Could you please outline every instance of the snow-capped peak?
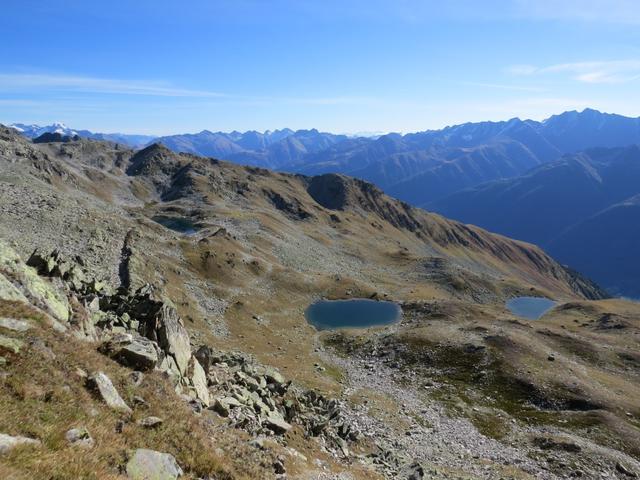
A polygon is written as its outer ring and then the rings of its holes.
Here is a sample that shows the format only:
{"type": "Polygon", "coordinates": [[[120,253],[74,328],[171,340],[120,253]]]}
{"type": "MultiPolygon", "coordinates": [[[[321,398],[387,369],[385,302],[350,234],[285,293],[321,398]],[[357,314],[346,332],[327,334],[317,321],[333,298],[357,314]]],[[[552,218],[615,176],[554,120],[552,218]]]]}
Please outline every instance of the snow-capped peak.
{"type": "Polygon", "coordinates": [[[34,124],[29,125],[17,123],[8,126],[18,131],[29,138],[36,138],[45,133],[58,133],[64,135],[72,136],[77,135],[76,131],[69,128],[63,123],[59,122],[54,122],[53,124],[45,126],[41,126],[34,124]]]}

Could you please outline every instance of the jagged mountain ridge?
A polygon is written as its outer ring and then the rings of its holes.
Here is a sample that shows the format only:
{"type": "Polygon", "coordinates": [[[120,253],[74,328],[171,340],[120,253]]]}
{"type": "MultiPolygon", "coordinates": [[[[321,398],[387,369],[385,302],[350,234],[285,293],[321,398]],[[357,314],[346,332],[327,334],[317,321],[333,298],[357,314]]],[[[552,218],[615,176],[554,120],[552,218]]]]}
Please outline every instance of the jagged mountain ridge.
{"type": "Polygon", "coordinates": [[[311,131],[287,132],[286,136],[275,141],[266,133],[248,132],[244,135],[204,132],[199,134],[161,137],[157,140],[175,150],[227,159],[239,163],[311,175],[327,173],[341,173],[371,181],[399,198],[421,206],[461,189],[468,188],[488,181],[520,175],[532,168],[558,158],[563,154],[594,147],[625,146],[640,142],[640,119],[604,113],[589,109],[579,112],[572,111],[553,116],[542,122],[514,118],[508,121],[469,123],[433,130],[403,135],[392,133],[372,138],[351,138],[311,131]],[[243,144],[240,140],[249,134],[259,137],[262,141],[243,144]],[[303,134],[307,137],[307,143],[298,141],[303,134]]]}
{"type": "Polygon", "coordinates": [[[640,120],[586,109],[582,112],[566,112],[541,122],[517,119],[501,122],[466,123],[439,130],[403,135],[391,134],[345,151],[328,152],[328,158],[313,158],[304,164],[288,166],[293,171],[317,174],[331,171],[349,174],[374,182],[394,195],[415,205],[423,206],[456,191],[489,181],[521,175],[532,168],[558,158],[563,154],[601,146],[626,146],[640,142],[640,120]],[[396,175],[398,171],[402,171],[410,166],[405,177],[396,175]]]}

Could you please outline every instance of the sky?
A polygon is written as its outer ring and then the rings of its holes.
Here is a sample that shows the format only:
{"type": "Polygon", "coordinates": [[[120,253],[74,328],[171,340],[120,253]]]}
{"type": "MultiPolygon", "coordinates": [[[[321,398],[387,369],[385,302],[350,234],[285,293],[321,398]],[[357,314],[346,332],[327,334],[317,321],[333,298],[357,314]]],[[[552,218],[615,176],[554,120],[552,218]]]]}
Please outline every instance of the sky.
{"type": "Polygon", "coordinates": [[[62,122],[75,129],[161,135],[209,130],[215,131],[317,128],[335,133],[412,132],[472,121],[509,119],[513,117],[541,119],[563,111],[589,107],[630,116],[640,116],[640,1],[636,0],[248,0],[109,0],[59,0],[55,1],[3,0],[0,18],[0,123],[43,123],[62,122]]]}

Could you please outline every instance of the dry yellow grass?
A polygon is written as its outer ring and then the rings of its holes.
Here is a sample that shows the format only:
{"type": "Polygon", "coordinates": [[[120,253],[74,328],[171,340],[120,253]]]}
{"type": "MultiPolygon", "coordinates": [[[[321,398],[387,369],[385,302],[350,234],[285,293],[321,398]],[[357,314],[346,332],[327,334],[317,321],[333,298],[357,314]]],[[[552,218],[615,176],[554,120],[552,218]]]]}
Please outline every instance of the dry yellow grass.
{"type": "MultiPolygon", "coordinates": [[[[204,416],[198,417],[179,398],[159,373],[146,373],[143,383],[136,388],[130,380],[130,372],[97,352],[94,345],[36,327],[22,334],[11,332],[10,336],[21,339],[27,344],[19,354],[3,353],[8,360],[0,382],[0,432],[40,439],[43,443],[42,449],[20,448],[3,457],[0,466],[0,478],[44,480],[79,478],[111,479],[120,477],[121,468],[126,462],[128,452],[136,448],[147,448],[173,454],[190,479],[210,475],[220,479],[258,478],[259,461],[249,449],[239,432],[228,430],[222,434],[213,432],[204,416]],[[84,378],[77,373],[77,368],[88,372],[105,371],[130,407],[134,405],[133,396],[138,394],[148,402],[148,406],[137,406],[130,417],[115,413],[85,388],[84,378]],[[95,446],[87,450],[69,445],[65,438],[65,431],[85,426],[95,441],[95,446]],[[144,429],[135,422],[151,414],[165,420],[157,429],[144,429]],[[43,345],[55,354],[55,359],[43,351],[43,345]],[[116,429],[117,422],[124,422],[121,434],[116,429]]],[[[29,307],[3,303],[0,314],[21,318],[30,315],[29,307]]]]}

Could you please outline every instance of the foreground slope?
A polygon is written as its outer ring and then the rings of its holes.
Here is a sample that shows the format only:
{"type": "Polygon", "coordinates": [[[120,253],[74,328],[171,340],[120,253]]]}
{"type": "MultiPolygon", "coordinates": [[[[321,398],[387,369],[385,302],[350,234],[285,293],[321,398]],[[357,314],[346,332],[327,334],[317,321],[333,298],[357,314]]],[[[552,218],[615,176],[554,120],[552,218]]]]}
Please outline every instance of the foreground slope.
{"type": "MultiPolygon", "coordinates": [[[[310,177],[277,173],[173,152],[157,144],[136,152],[111,144],[83,140],[35,145],[4,129],[0,133],[0,236],[26,260],[36,247],[43,254],[32,262],[68,303],[74,320],[97,297],[96,313],[83,321],[59,319],[69,332],[60,333],[45,324],[33,332],[6,334],[27,343],[41,338],[66,363],[90,372],[100,369],[110,377],[130,407],[135,395],[153,398],[151,412],[172,425],[163,395],[139,394],[129,380],[118,349],[129,345],[121,334],[142,346],[155,345],[158,359],[144,360],[150,368],[145,388],[179,390],[187,404],[196,407],[196,431],[221,447],[216,456],[198,464],[187,453],[189,439],[163,444],[153,432],[134,427],[142,411],[139,405],[121,416],[126,425],[114,451],[105,447],[113,442],[74,404],[57,395],[32,397],[32,408],[68,411],[66,418],[45,413],[37,425],[17,410],[33,369],[59,383],[61,364],[18,352],[7,352],[2,396],[11,409],[0,415],[0,433],[41,439],[49,464],[35,464],[17,452],[10,457],[9,468],[26,478],[47,476],[48,465],[72,472],[79,456],[59,438],[67,429],[85,425],[94,436],[98,467],[117,478],[137,447],[173,454],[186,476],[219,475],[273,478],[285,469],[290,478],[557,478],[579,471],[588,476],[638,470],[638,419],[637,306],[620,301],[600,300],[602,292],[588,281],[564,269],[536,247],[430,214],[388,197],[373,185],[336,174],[310,177]],[[321,296],[388,298],[402,303],[403,321],[387,328],[335,334],[317,332],[303,320],[305,306],[321,296]],[[535,325],[515,319],[504,307],[504,299],[520,294],[547,295],[562,304],[535,325]],[[61,262],[106,285],[96,293],[95,281],[77,285],[61,262]],[[163,340],[166,331],[178,332],[175,342],[163,340]]],[[[46,306],[23,294],[22,302],[52,316],[46,306]]],[[[83,381],[68,383],[74,395],[84,391],[83,381]]],[[[22,280],[3,271],[3,276],[25,290],[22,280]]],[[[204,441],[195,439],[202,452],[212,451],[204,441]]],[[[5,315],[22,318],[27,314],[15,309],[5,315]]]]}

